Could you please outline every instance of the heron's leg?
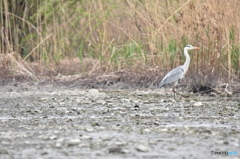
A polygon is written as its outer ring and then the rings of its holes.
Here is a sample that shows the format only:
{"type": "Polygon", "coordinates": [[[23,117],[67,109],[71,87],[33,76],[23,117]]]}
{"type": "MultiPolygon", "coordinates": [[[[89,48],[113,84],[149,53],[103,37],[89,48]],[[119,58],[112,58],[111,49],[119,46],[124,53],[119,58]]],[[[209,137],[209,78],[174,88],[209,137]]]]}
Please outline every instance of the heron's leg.
{"type": "Polygon", "coordinates": [[[172,92],[173,90],[174,96],[175,101],[176,100],[175,96],[176,90],[175,92],[175,87],[174,85],[172,92]]]}
{"type": "Polygon", "coordinates": [[[179,81],[175,82],[173,86],[173,90],[172,90],[174,94],[174,98],[176,101],[176,97],[175,94],[179,92],[174,91],[176,90],[175,89],[178,83],[178,82],[179,81]]]}

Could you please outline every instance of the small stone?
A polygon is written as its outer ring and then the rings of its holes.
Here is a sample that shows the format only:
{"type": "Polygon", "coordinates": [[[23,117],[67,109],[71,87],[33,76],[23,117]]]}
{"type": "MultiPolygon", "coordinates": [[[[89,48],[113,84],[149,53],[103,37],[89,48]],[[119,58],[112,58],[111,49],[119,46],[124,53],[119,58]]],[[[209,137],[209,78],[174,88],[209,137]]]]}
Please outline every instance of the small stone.
{"type": "Polygon", "coordinates": [[[127,154],[131,153],[130,152],[130,150],[126,149],[122,149],[122,153],[127,154]]]}
{"type": "Polygon", "coordinates": [[[93,95],[98,95],[99,93],[100,92],[96,89],[91,89],[90,88],[89,93],[93,95]]]}
{"type": "Polygon", "coordinates": [[[87,128],[85,129],[87,132],[91,132],[95,130],[92,128],[87,128]]]}
{"type": "Polygon", "coordinates": [[[99,100],[95,103],[103,104],[102,105],[106,104],[106,101],[104,100],[99,100]]]}
{"type": "Polygon", "coordinates": [[[166,128],[161,128],[160,131],[163,132],[167,132],[170,131],[166,128]]]}
{"type": "Polygon", "coordinates": [[[176,100],[171,98],[168,100],[171,102],[176,103],[176,100]]]}
{"type": "Polygon", "coordinates": [[[71,122],[72,120],[73,119],[69,118],[65,121],[67,122],[71,122]]]}
{"type": "Polygon", "coordinates": [[[113,147],[108,149],[108,153],[122,153],[122,148],[118,147],[113,147]]]}
{"type": "Polygon", "coordinates": [[[218,122],[222,124],[226,123],[222,120],[220,121],[218,122]]]}
{"type": "Polygon", "coordinates": [[[40,110],[33,110],[36,112],[41,114],[42,113],[44,112],[40,110]]]}
{"type": "Polygon", "coordinates": [[[68,142],[68,146],[72,146],[80,144],[81,140],[77,138],[75,139],[70,139],[68,142]]]}
{"type": "Polygon", "coordinates": [[[56,148],[61,148],[62,146],[63,145],[59,142],[58,141],[55,145],[56,148]]]}
{"type": "Polygon", "coordinates": [[[51,105],[50,104],[49,108],[55,108],[55,106],[51,105]]]}
{"type": "Polygon", "coordinates": [[[117,144],[115,145],[122,146],[126,144],[126,143],[119,141],[118,141],[114,143],[117,144]]]}
{"type": "Polygon", "coordinates": [[[95,126],[93,127],[98,126],[99,126],[99,123],[95,122],[97,123],[93,123],[92,126],[95,126]]]}
{"type": "Polygon", "coordinates": [[[228,141],[224,141],[223,144],[228,145],[230,143],[228,141]]]}
{"type": "Polygon", "coordinates": [[[130,153],[130,150],[126,149],[122,149],[121,147],[113,147],[108,149],[108,153],[115,153],[118,154],[116,153],[121,154],[125,154],[130,153]]]}
{"type": "Polygon", "coordinates": [[[41,155],[47,155],[49,153],[47,152],[41,152],[41,155]]]}
{"type": "Polygon", "coordinates": [[[135,106],[134,104],[134,108],[135,110],[140,109],[140,106],[136,104],[135,106]]]}
{"type": "Polygon", "coordinates": [[[85,135],[80,135],[81,139],[86,140],[93,139],[89,136],[85,135]]]}
{"type": "Polygon", "coordinates": [[[197,102],[192,105],[198,107],[200,106],[203,106],[203,103],[201,102],[197,102]]]}
{"type": "Polygon", "coordinates": [[[157,122],[152,123],[155,125],[161,125],[159,124],[161,123],[157,122]]]}
{"type": "Polygon", "coordinates": [[[64,112],[66,113],[67,114],[71,113],[72,112],[68,110],[64,112]]]}
{"type": "Polygon", "coordinates": [[[151,133],[151,129],[146,129],[148,128],[144,129],[143,128],[143,132],[149,133],[150,131],[151,133]]]}
{"type": "Polygon", "coordinates": [[[148,147],[144,145],[138,145],[136,148],[137,151],[142,152],[148,152],[149,151],[149,147],[148,147]]]}
{"type": "Polygon", "coordinates": [[[56,137],[58,136],[54,135],[49,137],[51,139],[49,140],[54,140],[58,138],[56,137]]]}
{"type": "Polygon", "coordinates": [[[160,101],[161,103],[166,102],[168,101],[165,99],[161,99],[160,101]]]}

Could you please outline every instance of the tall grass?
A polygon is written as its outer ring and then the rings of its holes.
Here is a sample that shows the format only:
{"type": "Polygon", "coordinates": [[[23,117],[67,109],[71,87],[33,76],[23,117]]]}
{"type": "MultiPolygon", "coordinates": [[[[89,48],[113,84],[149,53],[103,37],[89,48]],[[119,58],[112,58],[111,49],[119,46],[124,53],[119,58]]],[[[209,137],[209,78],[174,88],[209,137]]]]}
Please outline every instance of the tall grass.
{"type": "MultiPolygon", "coordinates": [[[[21,56],[22,60],[30,65],[34,62],[43,64],[45,68],[50,69],[54,63],[56,68],[60,68],[61,60],[79,58],[79,66],[85,69],[80,69],[73,73],[90,73],[99,68],[103,68],[107,72],[126,69],[137,68],[143,66],[160,69],[164,73],[177,66],[183,63],[185,59],[182,54],[183,47],[187,44],[191,44],[201,47],[201,50],[196,53],[191,53],[192,59],[189,77],[193,77],[193,83],[198,83],[206,84],[208,78],[217,77],[216,81],[229,81],[240,78],[239,65],[240,67],[240,19],[239,0],[233,0],[225,1],[217,0],[152,0],[144,1],[134,0],[130,1],[112,0],[84,0],[80,1],[74,0],[67,1],[59,0],[2,0],[0,3],[0,25],[1,29],[0,40],[0,53],[6,55],[13,52],[21,56]],[[90,60],[94,61],[91,65],[84,63],[90,60]]],[[[73,65],[71,67],[77,67],[73,65]]]]}

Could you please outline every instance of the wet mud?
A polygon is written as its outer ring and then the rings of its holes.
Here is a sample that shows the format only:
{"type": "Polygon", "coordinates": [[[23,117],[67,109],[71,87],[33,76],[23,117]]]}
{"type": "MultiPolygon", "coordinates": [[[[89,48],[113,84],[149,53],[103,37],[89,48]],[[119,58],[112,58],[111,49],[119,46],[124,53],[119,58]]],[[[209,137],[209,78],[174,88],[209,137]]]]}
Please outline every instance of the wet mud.
{"type": "Polygon", "coordinates": [[[104,90],[90,89],[86,90],[82,89],[53,88],[50,86],[45,88],[33,87],[24,88],[1,86],[0,97],[0,158],[20,158],[24,159],[31,158],[66,158],[70,159],[81,158],[88,158],[92,159],[99,158],[126,158],[130,159],[137,158],[216,158],[240,158],[240,154],[226,156],[225,152],[240,152],[240,101],[237,96],[230,97],[212,96],[200,96],[193,94],[188,98],[174,101],[171,94],[167,94],[161,90],[104,90]]]}

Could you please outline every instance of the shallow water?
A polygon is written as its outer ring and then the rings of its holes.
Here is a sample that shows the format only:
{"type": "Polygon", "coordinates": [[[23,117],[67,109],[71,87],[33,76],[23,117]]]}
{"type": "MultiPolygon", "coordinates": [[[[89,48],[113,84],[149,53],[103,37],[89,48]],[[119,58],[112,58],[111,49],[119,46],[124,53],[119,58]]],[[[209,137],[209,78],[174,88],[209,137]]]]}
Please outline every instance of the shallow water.
{"type": "MultiPolygon", "coordinates": [[[[240,153],[240,112],[239,97],[202,96],[192,95],[188,98],[174,101],[171,96],[157,90],[99,90],[93,89],[89,90],[56,88],[52,89],[31,89],[25,90],[17,89],[7,93],[3,88],[0,94],[0,158],[112,158],[215,158],[224,157],[224,155],[212,155],[212,151],[216,152],[235,151],[240,153]]],[[[231,157],[240,158],[240,154],[228,156],[231,157]]]]}

